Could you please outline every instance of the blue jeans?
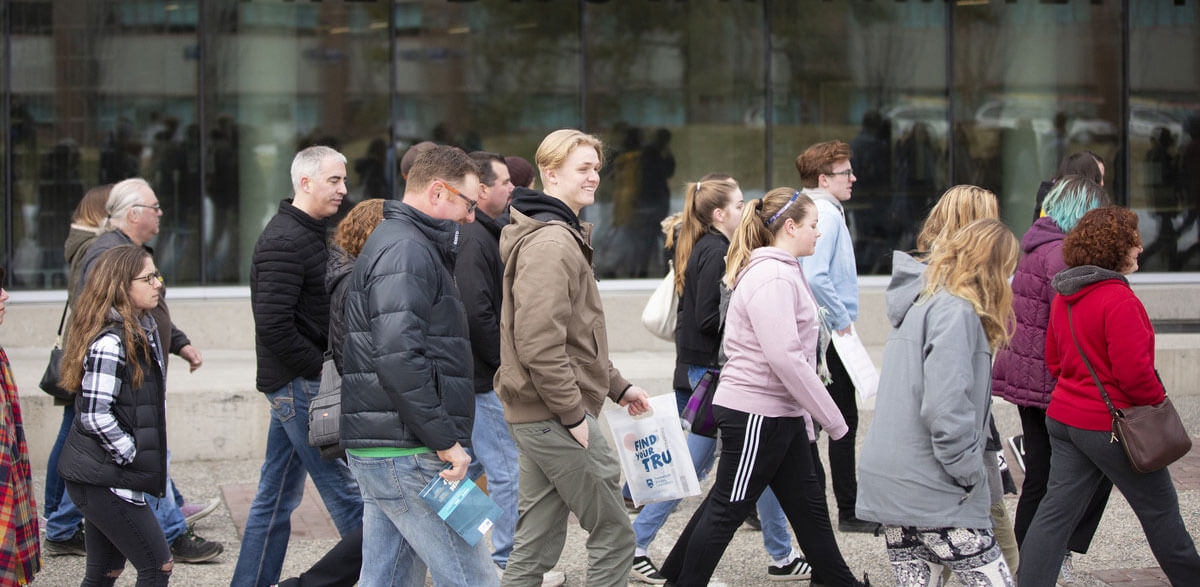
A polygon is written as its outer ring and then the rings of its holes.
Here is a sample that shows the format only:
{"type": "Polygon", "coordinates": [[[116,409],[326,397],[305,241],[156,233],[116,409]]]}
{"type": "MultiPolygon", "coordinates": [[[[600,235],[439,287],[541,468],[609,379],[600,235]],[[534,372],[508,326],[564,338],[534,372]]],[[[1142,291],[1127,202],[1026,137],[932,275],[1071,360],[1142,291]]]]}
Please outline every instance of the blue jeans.
{"type": "Polygon", "coordinates": [[[57,466],[61,452],[75,415],[74,403],[69,403],[63,407],[63,413],[58,434],[49,456],[47,464],[47,469],[44,489],[43,508],[44,516],[49,519],[57,509],[65,493],[65,486],[64,482],[57,472],[57,466]]]}
{"type": "MultiPolygon", "coordinates": [[[[773,559],[783,559],[792,552],[787,520],[778,501],[770,488],[766,488],[756,504],[762,527],[764,548],[773,559]]],[[[644,507],[633,523],[637,546],[645,550],[654,539],[669,515],[675,510],[681,499],[648,504],[644,507]]],[[[715,462],[717,439],[687,433],[687,444],[698,479],[705,479],[715,462]]],[[[689,384],[694,387],[707,368],[698,366],[689,366],[688,372],[689,384]]]]}
{"type": "Polygon", "coordinates": [[[368,587],[423,585],[427,569],[431,574],[435,586],[495,586],[499,584],[499,577],[482,540],[471,547],[419,497],[421,491],[445,465],[433,452],[404,457],[379,458],[348,456],[349,466],[360,483],[363,495],[363,564],[358,584],[368,587]]]}
{"type": "Polygon", "coordinates": [[[496,393],[492,392],[475,394],[475,418],[472,433],[472,450],[473,458],[468,474],[474,480],[486,471],[489,495],[503,511],[491,531],[492,559],[501,568],[505,567],[513,546],[514,532],[517,518],[518,466],[518,451],[504,418],[504,409],[496,393]]]}
{"type": "Polygon", "coordinates": [[[344,535],[356,529],[362,522],[362,501],[358,487],[345,463],[339,460],[322,460],[318,450],[308,446],[308,404],[319,388],[319,381],[296,378],[279,390],[265,394],[270,403],[270,420],[265,458],[256,495],[252,503],[242,538],[241,546],[231,585],[235,587],[247,586],[264,587],[278,582],[290,535],[290,515],[302,500],[306,474],[311,476],[339,533],[344,535]]]}
{"type": "MultiPolygon", "coordinates": [[[[187,524],[179,506],[176,502],[173,481],[168,473],[167,480],[166,497],[160,499],[149,494],[145,495],[147,504],[151,509],[160,526],[168,544],[187,532],[187,524]]],[[[64,486],[57,509],[48,518],[46,524],[46,537],[51,540],[64,541],[71,538],[84,520],[84,515],[73,503],[64,486]]],[[[168,450],[168,472],[171,455],[168,450]]]]}

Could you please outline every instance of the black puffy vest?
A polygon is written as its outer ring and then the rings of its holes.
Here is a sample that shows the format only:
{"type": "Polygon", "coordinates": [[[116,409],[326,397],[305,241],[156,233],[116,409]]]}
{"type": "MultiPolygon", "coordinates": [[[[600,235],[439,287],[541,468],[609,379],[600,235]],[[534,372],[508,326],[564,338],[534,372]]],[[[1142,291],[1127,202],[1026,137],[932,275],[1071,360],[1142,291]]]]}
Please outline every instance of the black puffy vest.
{"type": "MultiPolygon", "coordinates": [[[[76,415],[62,450],[58,466],[59,473],[64,479],[78,483],[104,487],[137,490],[159,497],[165,496],[167,461],[167,445],[164,397],[165,388],[163,374],[156,359],[139,359],[143,375],[143,384],[135,390],[131,387],[127,361],[131,358],[126,354],[126,361],[118,372],[122,385],[111,409],[120,427],[133,437],[137,451],[133,462],[126,465],[117,464],[96,435],[85,431],[79,422],[86,403],[81,393],[76,394],[76,415]]],[[[120,335],[119,329],[111,328],[100,335],[114,332],[120,335]]]]}

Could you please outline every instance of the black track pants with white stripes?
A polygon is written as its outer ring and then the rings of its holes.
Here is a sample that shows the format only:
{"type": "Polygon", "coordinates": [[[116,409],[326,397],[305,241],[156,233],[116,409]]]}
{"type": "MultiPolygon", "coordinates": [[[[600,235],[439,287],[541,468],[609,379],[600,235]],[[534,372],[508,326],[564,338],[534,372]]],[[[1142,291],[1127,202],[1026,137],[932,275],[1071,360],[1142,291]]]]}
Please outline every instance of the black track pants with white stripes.
{"type": "Polygon", "coordinates": [[[715,406],[714,413],[720,429],[722,448],[714,485],[691,519],[660,570],[671,583],[682,586],[707,585],[734,533],[753,509],[760,495],[768,485],[773,489],[807,559],[813,568],[813,577],[830,586],[855,585],[855,580],[839,550],[832,528],[822,483],[814,471],[813,457],[803,418],[770,418],[715,406]]]}

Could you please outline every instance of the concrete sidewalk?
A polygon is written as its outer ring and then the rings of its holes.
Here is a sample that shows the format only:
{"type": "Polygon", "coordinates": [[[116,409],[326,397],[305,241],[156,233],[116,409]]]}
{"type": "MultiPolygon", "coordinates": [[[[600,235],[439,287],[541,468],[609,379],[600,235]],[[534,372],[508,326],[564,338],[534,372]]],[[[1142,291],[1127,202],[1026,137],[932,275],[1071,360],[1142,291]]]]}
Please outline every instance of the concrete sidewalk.
{"type": "MultiPolygon", "coordinates": [[[[1120,493],[1115,491],[1090,553],[1075,557],[1076,585],[1166,585],[1147,546],[1139,524],[1120,493]]],[[[189,500],[198,501],[235,493],[256,485],[261,459],[180,462],[173,466],[173,476],[189,500]]],[[[192,586],[228,585],[238,550],[238,526],[231,515],[231,504],[224,504],[217,512],[197,523],[195,531],[203,537],[224,543],[225,551],[214,563],[176,566],[173,584],[192,586]]],[[[772,584],[765,573],[769,561],[763,550],[760,534],[744,527],[736,534],[717,570],[713,584],[748,586],[772,584]]],[[[856,574],[869,573],[874,585],[891,585],[893,581],[882,539],[867,534],[836,534],[844,556],[856,574]]],[[[291,577],[309,566],[337,541],[332,538],[299,538],[299,534],[327,535],[328,520],[297,520],[283,575],[291,577]]],[[[1171,468],[1179,492],[1183,519],[1194,536],[1200,533],[1200,447],[1171,468]]],[[[586,564],[585,533],[572,523],[558,569],[566,573],[568,585],[584,585],[586,564]]],[[[78,584],[83,573],[83,557],[47,557],[35,584],[53,586],[78,584]]],[[[651,559],[661,564],[701,498],[686,499],[650,548],[651,559]]],[[[1174,398],[1190,430],[1200,432],[1200,397],[1188,396],[1174,398]]],[[[998,401],[994,408],[1001,431],[1006,437],[1020,430],[1015,407],[998,401]]],[[[863,410],[860,443],[875,413],[863,410]]],[[[128,567],[117,585],[134,585],[134,571],[128,567]]],[[[44,469],[34,470],[39,499],[44,469]]],[[[305,506],[320,511],[320,502],[309,495],[305,506]]],[[[1016,496],[1006,497],[1010,513],[1015,510],[1016,496]]],[[[232,504],[234,511],[245,511],[239,504],[232,504]]]]}

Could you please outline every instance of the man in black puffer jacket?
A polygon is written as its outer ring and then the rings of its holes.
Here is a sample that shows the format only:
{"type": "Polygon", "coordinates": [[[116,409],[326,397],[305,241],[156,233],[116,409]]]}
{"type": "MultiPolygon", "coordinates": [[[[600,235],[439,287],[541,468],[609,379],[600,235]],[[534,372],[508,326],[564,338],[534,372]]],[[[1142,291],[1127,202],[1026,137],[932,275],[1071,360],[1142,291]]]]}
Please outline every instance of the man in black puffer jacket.
{"type": "Polygon", "coordinates": [[[409,172],[403,202],[385,201],[382,222],[372,233],[360,253],[352,274],[345,307],[346,335],[343,357],[341,440],[364,497],[364,519],[378,521],[364,526],[361,585],[391,584],[399,572],[402,584],[422,584],[428,567],[435,584],[497,585],[498,578],[482,540],[472,547],[450,530],[434,509],[417,496],[434,475],[454,483],[467,475],[474,413],[472,359],[467,322],[452,273],[460,223],[472,221],[479,188],[478,168],[463,151],[441,145],[419,156],[409,172]]]}
{"type": "Polygon", "coordinates": [[[339,532],[344,535],[361,527],[362,502],[358,487],[343,461],[322,460],[318,450],[308,446],[308,402],[318,391],[329,320],[329,303],[324,281],[327,258],[325,219],[336,213],[346,192],[346,157],[330,147],[316,146],[299,151],[291,165],[294,199],[281,201],[278,212],[268,223],[255,246],[250,275],[252,309],[255,322],[257,365],[257,389],[265,394],[271,406],[266,454],[257,492],[250,509],[231,585],[235,587],[277,584],[287,548],[291,512],[300,504],[306,474],[311,475],[339,532]]]}

